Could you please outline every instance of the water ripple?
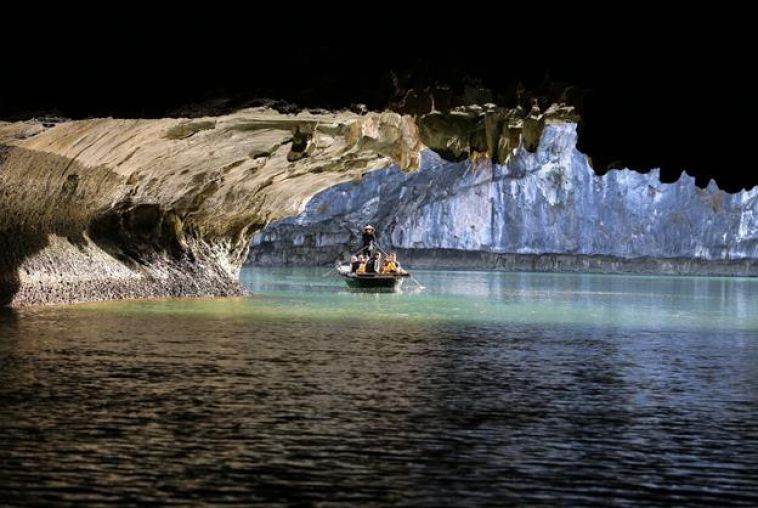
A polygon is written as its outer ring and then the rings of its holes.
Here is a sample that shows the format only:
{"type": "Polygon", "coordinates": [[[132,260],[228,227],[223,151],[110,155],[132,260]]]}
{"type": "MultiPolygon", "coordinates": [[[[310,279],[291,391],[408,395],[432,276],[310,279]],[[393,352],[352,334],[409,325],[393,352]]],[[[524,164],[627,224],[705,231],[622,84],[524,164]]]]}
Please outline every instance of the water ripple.
{"type": "Polygon", "coordinates": [[[747,331],[714,332],[711,328],[656,331],[644,327],[482,323],[415,320],[385,323],[256,315],[256,299],[246,302],[250,314],[208,312],[202,300],[171,303],[160,313],[149,302],[37,310],[0,316],[0,487],[6,504],[70,505],[153,504],[377,505],[434,506],[534,504],[646,506],[665,505],[757,506],[758,496],[758,333],[747,331]]]}

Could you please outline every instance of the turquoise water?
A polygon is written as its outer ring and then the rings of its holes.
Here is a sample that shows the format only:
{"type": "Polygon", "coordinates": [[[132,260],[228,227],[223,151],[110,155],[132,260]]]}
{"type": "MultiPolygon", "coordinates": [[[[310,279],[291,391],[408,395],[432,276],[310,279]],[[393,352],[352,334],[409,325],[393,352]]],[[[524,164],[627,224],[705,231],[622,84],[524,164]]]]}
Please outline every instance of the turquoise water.
{"type": "Polygon", "coordinates": [[[440,505],[571,504],[756,506],[758,491],[758,280],[746,279],[467,272],[414,272],[423,289],[409,280],[397,294],[352,293],[326,269],[255,269],[243,270],[242,280],[255,294],[246,298],[133,301],[0,311],[0,491],[6,504],[210,504],[440,505]]]}
{"type": "Polygon", "coordinates": [[[260,297],[254,303],[268,312],[290,312],[320,319],[341,319],[359,315],[378,320],[419,320],[428,322],[563,325],[679,330],[698,329],[758,331],[758,279],[555,274],[533,273],[414,271],[416,281],[406,281],[398,294],[358,294],[350,292],[333,272],[298,268],[247,270],[242,274],[242,281],[260,297]]]}

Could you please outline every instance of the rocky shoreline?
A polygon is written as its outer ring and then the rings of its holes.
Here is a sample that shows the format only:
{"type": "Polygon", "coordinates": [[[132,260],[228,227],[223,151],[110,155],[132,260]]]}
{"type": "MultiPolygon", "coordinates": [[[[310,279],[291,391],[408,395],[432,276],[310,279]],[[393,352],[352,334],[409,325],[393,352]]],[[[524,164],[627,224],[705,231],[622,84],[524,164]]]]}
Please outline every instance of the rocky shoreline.
{"type": "Polygon", "coordinates": [[[167,279],[155,279],[147,277],[129,280],[108,279],[74,280],[57,280],[46,283],[23,285],[15,295],[13,301],[14,306],[73,304],[79,303],[127,299],[146,299],[172,297],[213,297],[242,296],[249,293],[234,279],[214,279],[196,271],[189,271],[167,279]]]}
{"type": "MultiPolygon", "coordinates": [[[[405,268],[413,269],[435,269],[448,270],[576,273],[705,276],[758,277],[758,259],[726,260],[713,260],[682,258],[657,258],[651,257],[627,258],[599,255],[569,254],[562,253],[528,254],[499,253],[450,249],[402,249],[394,249],[405,268]]],[[[350,252],[340,248],[314,249],[278,249],[272,246],[256,248],[251,254],[249,265],[264,267],[329,265],[339,258],[345,259],[350,252]]]]}
{"type": "MultiPolygon", "coordinates": [[[[73,245],[66,239],[51,235],[35,252],[29,252],[28,247],[32,242],[28,237],[23,243],[18,236],[10,241],[27,245],[27,254],[21,263],[12,261],[21,267],[13,271],[5,271],[0,274],[0,303],[9,303],[13,306],[63,304],[122,299],[203,296],[238,296],[246,294],[246,290],[240,285],[236,274],[228,272],[207,257],[191,259],[187,257],[174,258],[165,254],[152,256],[139,262],[123,258],[119,261],[87,237],[81,239],[77,245],[73,245]]],[[[21,247],[0,253],[0,261],[10,265],[13,252],[25,251],[21,247]]]]}

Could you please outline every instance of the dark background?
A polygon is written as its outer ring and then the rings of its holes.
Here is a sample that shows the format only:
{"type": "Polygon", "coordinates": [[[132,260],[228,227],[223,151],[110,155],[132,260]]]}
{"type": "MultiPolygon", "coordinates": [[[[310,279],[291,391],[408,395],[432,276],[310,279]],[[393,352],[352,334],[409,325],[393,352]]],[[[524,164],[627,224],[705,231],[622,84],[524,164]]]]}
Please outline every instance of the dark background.
{"type": "Polygon", "coordinates": [[[595,13],[602,20],[582,24],[551,14],[522,13],[501,18],[496,14],[456,12],[437,22],[369,17],[347,19],[337,16],[330,22],[304,20],[296,24],[270,15],[237,22],[208,20],[201,25],[167,17],[144,24],[116,17],[57,30],[27,32],[4,52],[0,80],[0,118],[17,119],[48,114],[77,118],[94,116],[157,117],[174,113],[182,106],[218,97],[283,99],[308,107],[344,107],[363,102],[373,109],[385,107],[393,91],[389,72],[394,72],[405,86],[423,87],[443,83],[460,90],[465,83],[479,82],[507,99],[519,81],[532,90],[540,90],[550,81],[574,85],[581,93],[580,148],[591,157],[598,174],[620,164],[642,172],[661,166],[663,181],[675,181],[683,170],[697,177],[697,184],[704,187],[713,177],[722,189],[733,191],[758,185],[758,173],[754,159],[754,46],[746,15],[705,12],[696,23],[691,16],[669,18],[619,11],[595,13]]]}

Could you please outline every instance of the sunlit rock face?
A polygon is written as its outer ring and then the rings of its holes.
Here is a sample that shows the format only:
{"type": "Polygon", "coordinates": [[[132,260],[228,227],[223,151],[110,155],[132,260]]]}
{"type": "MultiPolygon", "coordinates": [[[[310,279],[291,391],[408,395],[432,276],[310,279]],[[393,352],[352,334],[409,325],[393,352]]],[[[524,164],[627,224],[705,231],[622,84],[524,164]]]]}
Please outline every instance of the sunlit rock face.
{"type": "Polygon", "coordinates": [[[313,197],[302,214],[268,227],[255,237],[250,261],[263,264],[298,263],[330,260],[358,246],[357,232],[363,223],[372,223],[380,232],[380,242],[386,248],[401,249],[407,259],[429,264],[462,266],[578,270],[592,267],[604,271],[633,270],[644,265],[643,271],[669,271],[679,273],[703,273],[758,274],[758,188],[731,195],[718,189],[713,181],[706,190],[696,187],[694,179],[684,174],[673,184],[660,183],[657,169],[645,174],[617,169],[598,177],[589,165],[587,157],[576,149],[576,124],[571,122],[550,122],[544,127],[535,152],[528,151],[523,143],[514,149],[504,165],[467,159],[457,163],[445,161],[432,151],[423,151],[420,171],[407,173],[393,167],[367,174],[360,182],[337,185],[313,197]],[[461,258],[464,252],[473,253],[469,266],[461,258]],[[430,249],[446,249],[433,254],[430,249]]]}

